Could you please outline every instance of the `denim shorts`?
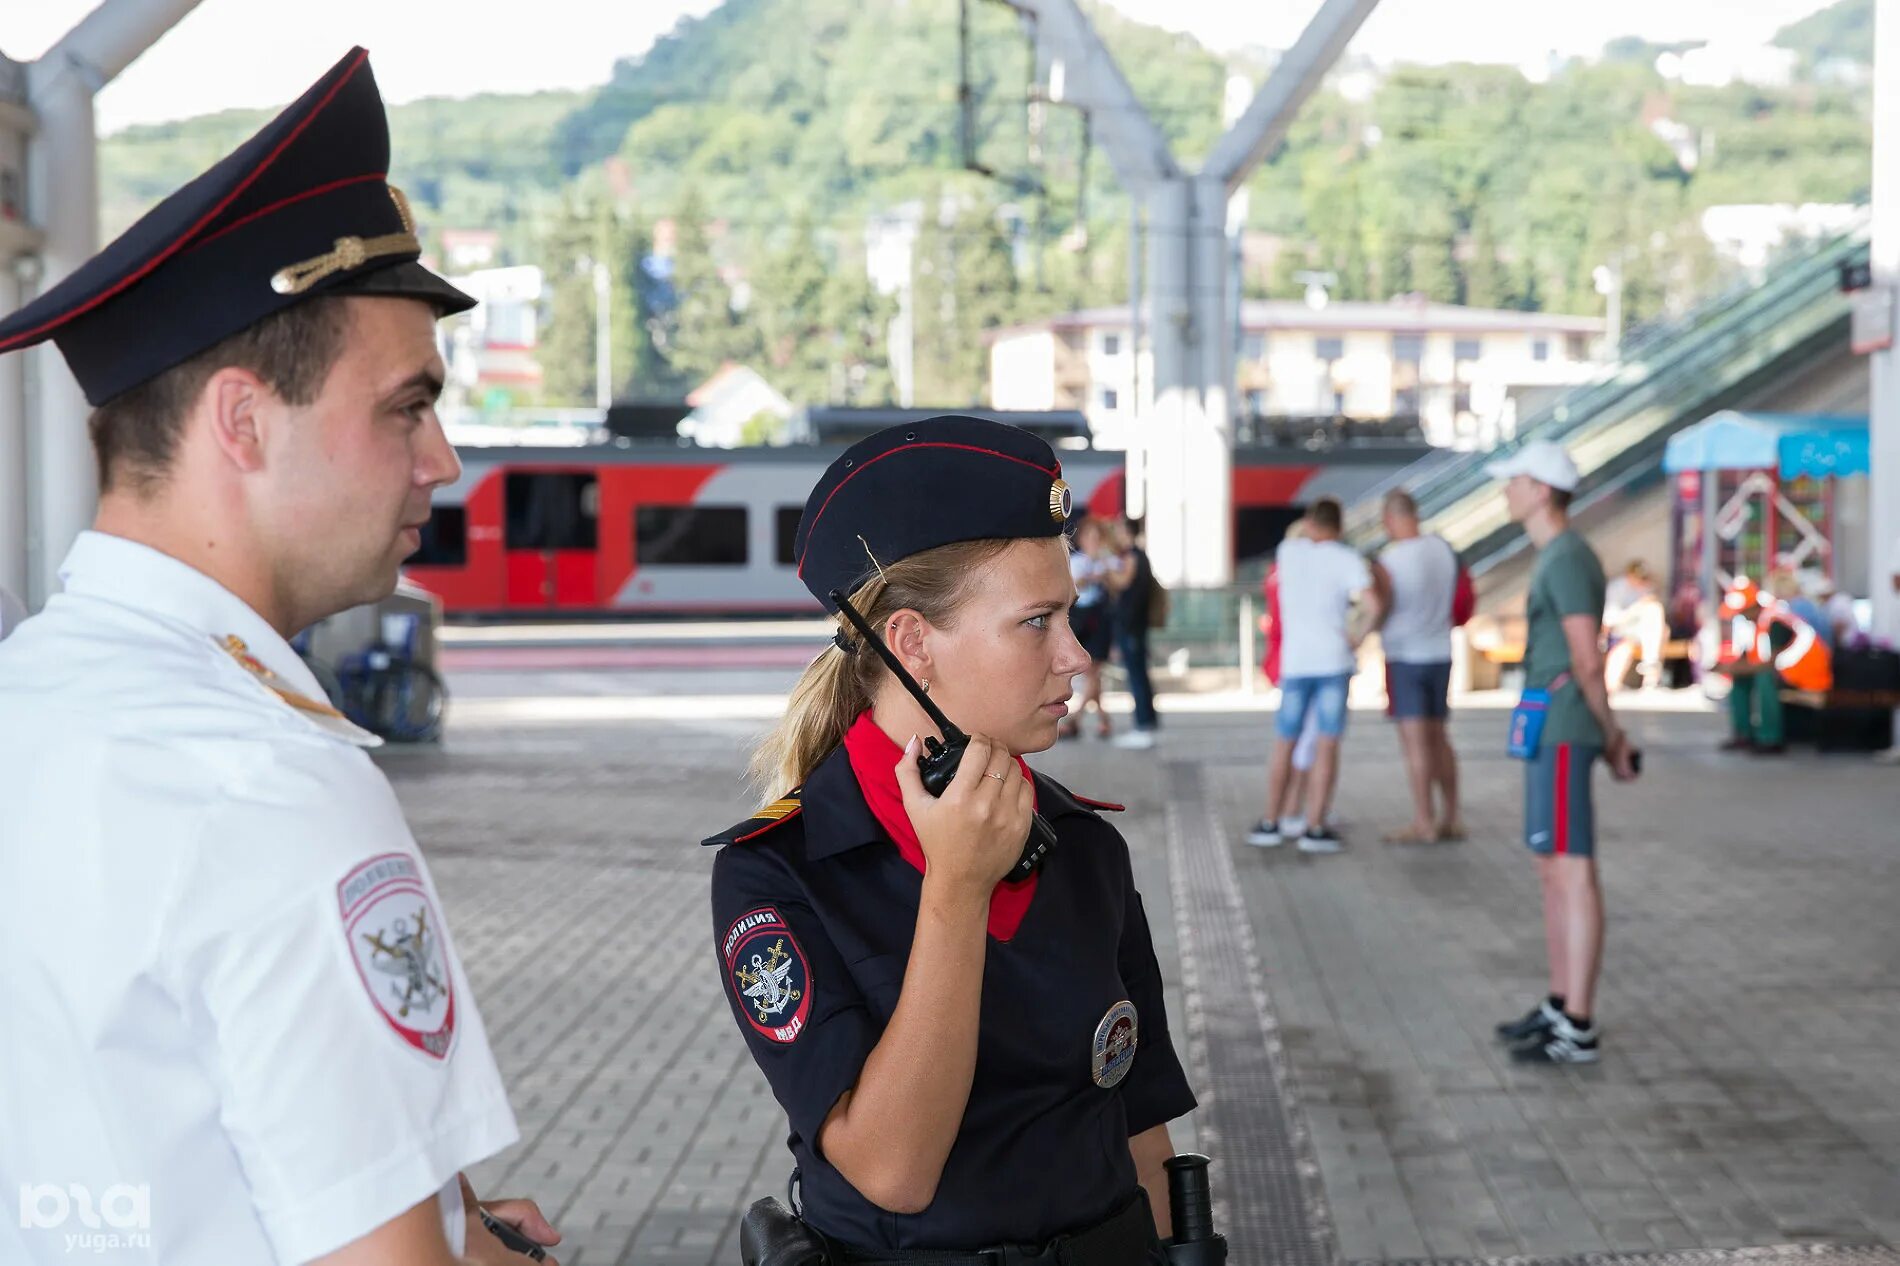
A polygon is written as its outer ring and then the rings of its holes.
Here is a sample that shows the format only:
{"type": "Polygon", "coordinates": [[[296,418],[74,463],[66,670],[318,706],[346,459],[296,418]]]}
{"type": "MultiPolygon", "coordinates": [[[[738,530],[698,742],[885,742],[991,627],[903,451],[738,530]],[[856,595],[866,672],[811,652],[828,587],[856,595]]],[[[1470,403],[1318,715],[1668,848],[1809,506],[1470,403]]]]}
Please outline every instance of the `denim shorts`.
{"type": "Polygon", "coordinates": [[[1387,686],[1391,717],[1395,719],[1419,719],[1444,720],[1449,716],[1448,697],[1451,663],[1412,663],[1387,661],[1387,686]]]}
{"type": "Polygon", "coordinates": [[[1318,734],[1321,738],[1338,739],[1344,731],[1350,673],[1333,676],[1285,678],[1281,684],[1281,699],[1275,722],[1276,736],[1287,741],[1297,740],[1302,732],[1309,709],[1316,710],[1318,734]]]}

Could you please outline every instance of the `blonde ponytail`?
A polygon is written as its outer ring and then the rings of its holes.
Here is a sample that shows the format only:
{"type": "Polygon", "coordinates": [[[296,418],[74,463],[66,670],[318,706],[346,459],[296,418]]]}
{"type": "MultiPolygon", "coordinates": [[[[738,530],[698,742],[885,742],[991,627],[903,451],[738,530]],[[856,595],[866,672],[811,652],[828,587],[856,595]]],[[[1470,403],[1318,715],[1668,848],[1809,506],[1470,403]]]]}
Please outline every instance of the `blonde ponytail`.
{"type": "MultiPolygon", "coordinates": [[[[850,652],[829,646],[803,673],[790,694],[783,717],[753,753],[748,775],[763,798],[770,799],[802,783],[840,742],[857,717],[870,708],[889,670],[841,614],[833,620],[856,649],[850,652]]],[[[941,546],[889,564],[851,596],[852,604],[881,635],[892,614],[905,609],[916,610],[935,626],[949,628],[975,574],[1013,543],[1008,540],[979,540],[941,546]]]]}

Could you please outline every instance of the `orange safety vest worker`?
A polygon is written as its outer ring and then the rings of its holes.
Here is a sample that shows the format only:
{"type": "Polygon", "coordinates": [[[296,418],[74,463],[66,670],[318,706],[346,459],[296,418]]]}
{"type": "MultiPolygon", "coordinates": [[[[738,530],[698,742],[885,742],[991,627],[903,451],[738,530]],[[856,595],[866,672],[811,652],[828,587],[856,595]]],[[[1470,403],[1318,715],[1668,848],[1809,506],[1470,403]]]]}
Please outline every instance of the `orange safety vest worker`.
{"type": "Polygon", "coordinates": [[[1723,597],[1721,612],[1727,620],[1727,627],[1719,648],[1718,663],[1724,664],[1751,659],[1758,632],[1757,624],[1743,614],[1748,608],[1760,605],[1761,593],[1754,581],[1745,576],[1737,576],[1723,597]]]}
{"type": "Polygon", "coordinates": [[[1793,689],[1820,692],[1830,689],[1832,682],[1831,654],[1812,626],[1781,602],[1776,600],[1763,608],[1757,620],[1755,644],[1751,658],[1771,664],[1784,684],[1793,689]],[[1793,639],[1778,652],[1774,651],[1769,630],[1779,623],[1793,634],[1793,639]]]}

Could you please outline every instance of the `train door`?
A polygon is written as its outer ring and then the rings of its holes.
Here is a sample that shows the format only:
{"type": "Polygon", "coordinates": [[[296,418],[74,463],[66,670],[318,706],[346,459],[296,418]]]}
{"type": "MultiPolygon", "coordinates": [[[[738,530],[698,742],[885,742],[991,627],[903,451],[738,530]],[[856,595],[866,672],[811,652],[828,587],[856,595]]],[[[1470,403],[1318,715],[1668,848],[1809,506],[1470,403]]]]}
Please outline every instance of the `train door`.
{"type": "Polygon", "coordinates": [[[592,609],[600,605],[598,553],[599,488],[597,475],[588,471],[507,471],[504,486],[504,539],[507,606],[515,611],[592,609]]]}

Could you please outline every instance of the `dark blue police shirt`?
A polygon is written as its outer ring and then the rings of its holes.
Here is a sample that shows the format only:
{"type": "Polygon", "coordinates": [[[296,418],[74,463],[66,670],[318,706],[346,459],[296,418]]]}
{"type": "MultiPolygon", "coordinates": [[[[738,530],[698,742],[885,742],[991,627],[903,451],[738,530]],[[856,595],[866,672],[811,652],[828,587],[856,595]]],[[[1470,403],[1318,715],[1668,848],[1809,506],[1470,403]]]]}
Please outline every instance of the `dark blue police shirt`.
{"type": "Polygon", "coordinates": [[[901,855],[872,815],[841,744],[808,778],[794,817],[738,835],[716,858],[712,885],[715,945],[735,1019],[790,1121],[789,1145],[801,1169],[805,1217],[829,1237],[863,1248],[976,1249],[1003,1243],[1037,1244],[1100,1221],[1133,1195],[1138,1184],[1128,1139],[1191,1110],[1196,1102],[1169,1037],[1160,973],[1124,839],[1090,807],[1045,775],[1036,774],[1037,804],[1061,840],[1046,859],[1029,910],[1012,939],[987,943],[974,1086],[933,1203],[918,1215],[893,1214],[864,1199],[818,1152],[817,1133],[839,1098],[852,1087],[898,1003],[919,907],[922,877],[901,855]],[[1097,1026],[1124,999],[1137,1009],[1138,1033],[1133,1066],[1112,1090],[1097,1085],[1092,1065],[1097,1026]]]}

